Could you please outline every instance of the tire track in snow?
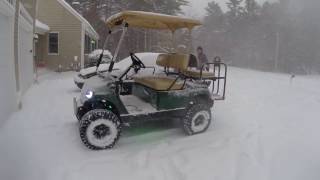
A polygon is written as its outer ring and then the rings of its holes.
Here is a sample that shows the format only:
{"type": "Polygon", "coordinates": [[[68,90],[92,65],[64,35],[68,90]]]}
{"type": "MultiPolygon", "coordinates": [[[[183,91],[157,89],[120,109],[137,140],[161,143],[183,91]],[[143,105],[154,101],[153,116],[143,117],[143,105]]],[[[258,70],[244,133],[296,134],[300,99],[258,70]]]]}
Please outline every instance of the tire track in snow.
{"type": "Polygon", "coordinates": [[[175,152],[181,150],[177,149],[168,151],[168,149],[171,145],[170,141],[168,142],[163,142],[149,150],[145,150],[141,151],[134,155],[131,153],[127,155],[131,168],[132,168],[139,172],[143,172],[145,177],[147,173],[152,179],[173,179],[182,180],[186,179],[186,175],[182,172],[180,167],[186,162],[186,158],[179,154],[175,152]],[[161,170],[161,173],[158,171],[161,170]]]}

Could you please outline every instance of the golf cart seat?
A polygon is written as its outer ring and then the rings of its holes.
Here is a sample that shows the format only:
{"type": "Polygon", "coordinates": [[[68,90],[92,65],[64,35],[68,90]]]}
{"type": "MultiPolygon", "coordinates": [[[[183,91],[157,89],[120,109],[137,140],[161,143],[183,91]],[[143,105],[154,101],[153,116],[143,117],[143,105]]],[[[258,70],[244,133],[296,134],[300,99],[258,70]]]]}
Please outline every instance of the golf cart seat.
{"type": "Polygon", "coordinates": [[[202,70],[202,74],[200,70],[187,70],[183,72],[184,75],[191,78],[199,79],[203,78],[201,79],[214,79],[215,77],[214,73],[213,72],[203,71],[202,70]]]}
{"type": "Polygon", "coordinates": [[[183,88],[183,83],[174,83],[175,79],[166,77],[161,77],[152,76],[148,77],[144,77],[134,78],[135,82],[143,85],[155,90],[160,91],[165,91],[169,89],[169,87],[171,91],[172,90],[178,90],[183,88]],[[170,87],[172,85],[171,89],[170,87]]]}
{"type": "Polygon", "coordinates": [[[198,70],[198,61],[195,55],[191,54],[190,53],[188,68],[187,70],[183,71],[183,75],[184,75],[189,78],[198,79],[213,79],[215,77],[213,72],[203,71],[202,70],[202,75],[200,70],[198,70]]]}
{"type": "MultiPolygon", "coordinates": [[[[150,88],[158,91],[179,90],[183,89],[184,83],[185,82],[179,82],[177,77],[161,76],[147,76],[143,77],[135,77],[134,79],[136,83],[143,85],[150,88]]],[[[160,54],[157,59],[156,62],[157,65],[160,66],[167,68],[171,68],[175,70],[173,71],[180,72],[184,71],[187,69],[189,60],[189,55],[183,54],[179,54],[173,53],[175,54],[160,54]]]]}

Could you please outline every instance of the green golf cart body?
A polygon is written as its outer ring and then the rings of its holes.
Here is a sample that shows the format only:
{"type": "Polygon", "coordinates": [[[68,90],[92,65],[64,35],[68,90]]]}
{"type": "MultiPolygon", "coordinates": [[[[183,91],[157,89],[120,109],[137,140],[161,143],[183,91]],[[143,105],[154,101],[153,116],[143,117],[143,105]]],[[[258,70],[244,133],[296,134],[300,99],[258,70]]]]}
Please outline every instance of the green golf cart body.
{"type": "MultiPolygon", "coordinates": [[[[170,53],[159,54],[156,61],[157,66],[163,67],[163,73],[153,73],[146,75],[139,74],[140,69],[155,68],[153,67],[146,67],[138,57],[131,53],[132,64],[121,74],[114,75],[112,70],[114,58],[110,65],[109,72],[101,74],[90,79],[85,83],[79,99],[74,98],[74,108],[75,114],[79,122],[80,135],[81,139],[86,146],[91,149],[105,149],[113,147],[120,136],[122,126],[137,122],[167,119],[181,119],[183,128],[186,134],[191,135],[204,132],[209,127],[211,120],[211,109],[215,100],[223,100],[225,97],[225,89],[227,68],[225,64],[217,57],[213,63],[209,63],[205,66],[211,66],[212,71],[205,71],[203,66],[200,70],[195,70],[190,67],[190,63],[192,55],[188,54],[170,53]],[[128,77],[129,71],[135,71],[135,76],[128,77]]],[[[187,28],[190,30],[201,23],[196,20],[160,14],[132,11],[124,11],[109,18],[106,23],[112,29],[113,27],[123,25],[123,32],[114,56],[115,59],[127,28],[132,26],[137,27],[157,29],[169,29],[172,31],[182,28],[187,28]]]]}

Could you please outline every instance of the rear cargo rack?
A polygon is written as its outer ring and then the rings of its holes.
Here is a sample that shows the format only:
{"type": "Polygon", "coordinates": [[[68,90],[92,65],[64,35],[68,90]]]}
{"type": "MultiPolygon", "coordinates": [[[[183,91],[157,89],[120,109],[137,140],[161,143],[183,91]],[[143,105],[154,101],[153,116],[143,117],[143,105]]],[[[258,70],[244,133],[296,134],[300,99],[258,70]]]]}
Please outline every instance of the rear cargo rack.
{"type": "Polygon", "coordinates": [[[202,66],[200,73],[200,79],[204,81],[205,82],[211,82],[209,85],[209,90],[210,88],[212,94],[212,98],[215,100],[225,100],[226,87],[227,71],[227,65],[221,61],[221,58],[217,56],[217,57],[214,58],[214,62],[212,63],[207,63],[202,66]],[[214,74],[215,75],[211,78],[203,78],[202,76],[203,72],[207,67],[209,71],[210,72],[214,74]]]}

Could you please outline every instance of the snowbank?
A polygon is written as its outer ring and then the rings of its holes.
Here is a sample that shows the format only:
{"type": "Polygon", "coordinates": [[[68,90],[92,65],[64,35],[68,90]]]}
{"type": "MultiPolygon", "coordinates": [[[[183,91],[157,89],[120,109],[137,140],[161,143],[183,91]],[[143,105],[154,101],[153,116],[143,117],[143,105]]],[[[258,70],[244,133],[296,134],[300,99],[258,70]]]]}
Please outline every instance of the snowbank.
{"type": "Polygon", "coordinates": [[[234,68],[230,68],[228,83],[227,100],[223,102],[216,102],[213,112],[214,121],[206,133],[193,136],[185,136],[177,125],[168,123],[145,124],[125,130],[123,135],[114,149],[103,151],[89,151],[80,141],[77,120],[73,114],[72,97],[80,93],[72,83],[73,73],[52,73],[40,76],[39,83],[30,89],[23,100],[24,108],[9,119],[0,130],[0,179],[47,180],[65,179],[70,180],[105,179],[120,180],[124,179],[139,180],[162,180],[167,179],[178,180],[214,180],[316,180],[320,179],[319,169],[320,165],[319,122],[320,112],[320,85],[319,76],[298,76],[290,84],[290,75],[265,73],[234,68]]]}

